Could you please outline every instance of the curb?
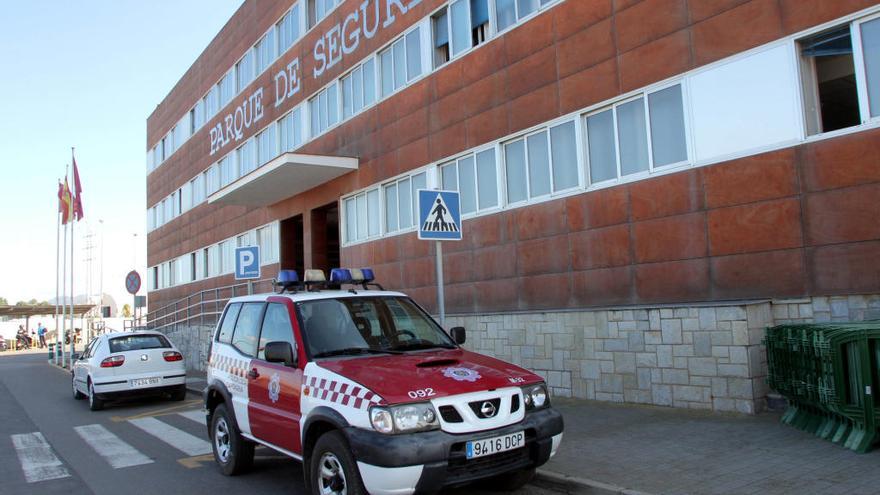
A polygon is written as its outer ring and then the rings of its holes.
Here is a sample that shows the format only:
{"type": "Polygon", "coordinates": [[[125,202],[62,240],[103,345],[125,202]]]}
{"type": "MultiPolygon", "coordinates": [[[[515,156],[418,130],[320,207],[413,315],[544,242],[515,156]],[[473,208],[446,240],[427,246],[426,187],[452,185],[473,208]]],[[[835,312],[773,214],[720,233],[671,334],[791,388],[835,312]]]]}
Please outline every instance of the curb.
{"type": "Polygon", "coordinates": [[[545,483],[550,488],[560,489],[566,493],[610,494],[631,495],[653,495],[649,493],[627,488],[598,481],[559,473],[542,469],[538,469],[535,481],[539,486],[545,483]]]}

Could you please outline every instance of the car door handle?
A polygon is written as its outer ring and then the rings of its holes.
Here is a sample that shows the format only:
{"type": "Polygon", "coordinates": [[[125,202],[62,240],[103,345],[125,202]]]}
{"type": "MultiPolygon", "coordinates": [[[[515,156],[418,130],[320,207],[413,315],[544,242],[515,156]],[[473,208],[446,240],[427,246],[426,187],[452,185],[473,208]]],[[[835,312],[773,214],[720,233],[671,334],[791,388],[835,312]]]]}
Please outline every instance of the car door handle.
{"type": "Polygon", "coordinates": [[[247,373],[248,378],[255,379],[259,378],[260,375],[257,369],[255,368],[252,369],[252,370],[247,373]]]}

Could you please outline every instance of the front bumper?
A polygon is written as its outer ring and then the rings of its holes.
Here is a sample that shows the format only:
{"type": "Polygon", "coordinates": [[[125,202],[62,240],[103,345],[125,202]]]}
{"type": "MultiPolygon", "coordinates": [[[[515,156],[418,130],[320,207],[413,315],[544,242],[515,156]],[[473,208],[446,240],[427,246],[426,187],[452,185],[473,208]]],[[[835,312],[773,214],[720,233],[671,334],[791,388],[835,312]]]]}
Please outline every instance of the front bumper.
{"type": "Polygon", "coordinates": [[[564,426],[561,414],[552,408],[527,413],[521,422],[501,428],[476,433],[450,434],[439,430],[399,435],[388,435],[349,426],[345,432],[355,458],[358,462],[365,483],[371,492],[397,494],[436,492],[445,487],[458,485],[520,469],[537,467],[547,462],[558,446],[564,426]],[[504,435],[525,430],[526,447],[468,460],[465,453],[465,442],[504,435]]]}

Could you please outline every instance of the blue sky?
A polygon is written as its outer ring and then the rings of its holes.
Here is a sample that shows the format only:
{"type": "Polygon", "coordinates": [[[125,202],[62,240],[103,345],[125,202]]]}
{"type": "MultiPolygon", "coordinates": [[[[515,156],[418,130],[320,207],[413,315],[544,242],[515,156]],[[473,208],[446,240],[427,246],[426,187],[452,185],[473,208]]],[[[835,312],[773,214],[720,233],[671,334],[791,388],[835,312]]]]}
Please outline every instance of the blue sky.
{"type": "Polygon", "coordinates": [[[145,181],[146,119],[241,4],[242,0],[99,0],[78,2],[38,0],[6,3],[0,16],[0,96],[0,216],[0,296],[9,300],[48,299],[55,295],[57,182],[70,162],[70,147],[74,145],[82,183],[85,220],[76,224],[75,264],[76,294],[86,293],[88,274],[82,234],[92,229],[95,243],[91,293],[98,294],[102,219],[103,223],[103,288],[120,302],[128,302],[123,283],[125,274],[135,265],[144,277],[146,262],[145,221],[145,181]]]}

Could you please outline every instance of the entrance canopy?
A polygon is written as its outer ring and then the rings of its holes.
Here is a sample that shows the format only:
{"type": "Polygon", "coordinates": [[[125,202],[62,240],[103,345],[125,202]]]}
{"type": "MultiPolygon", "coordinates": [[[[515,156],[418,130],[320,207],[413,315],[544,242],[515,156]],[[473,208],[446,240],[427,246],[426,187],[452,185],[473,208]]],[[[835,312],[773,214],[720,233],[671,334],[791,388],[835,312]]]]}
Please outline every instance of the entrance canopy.
{"type": "Polygon", "coordinates": [[[268,206],[313,188],[358,168],[358,159],[350,157],[311,155],[292,153],[285,153],[224,187],[207,198],[210,204],[237,205],[260,207],[268,206]]]}
{"type": "MultiPolygon", "coordinates": [[[[23,317],[28,318],[32,316],[46,316],[55,314],[55,305],[16,305],[12,306],[4,305],[0,305],[0,317],[21,318],[23,317]]],[[[80,317],[95,307],[95,305],[85,304],[80,305],[74,305],[74,315],[80,317]]],[[[69,306],[67,306],[66,313],[69,314],[69,306]]]]}

